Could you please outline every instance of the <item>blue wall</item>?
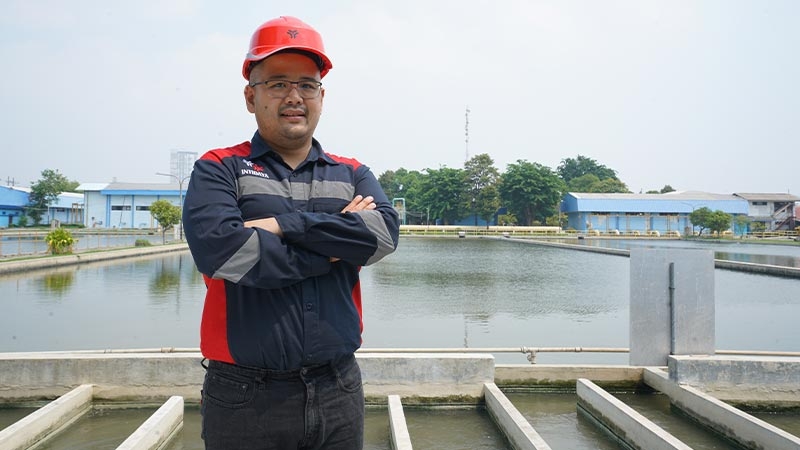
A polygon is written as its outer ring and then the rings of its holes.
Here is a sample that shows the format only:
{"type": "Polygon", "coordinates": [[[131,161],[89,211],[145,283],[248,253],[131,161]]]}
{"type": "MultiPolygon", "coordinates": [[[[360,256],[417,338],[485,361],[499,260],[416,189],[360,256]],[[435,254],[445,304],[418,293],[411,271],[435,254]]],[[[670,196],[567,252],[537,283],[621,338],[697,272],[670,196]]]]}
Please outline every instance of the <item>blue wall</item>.
{"type": "Polygon", "coordinates": [[[6,228],[12,225],[18,225],[20,218],[24,216],[24,206],[28,204],[29,200],[29,194],[24,191],[8,187],[0,186],[0,228],[6,228]]]}

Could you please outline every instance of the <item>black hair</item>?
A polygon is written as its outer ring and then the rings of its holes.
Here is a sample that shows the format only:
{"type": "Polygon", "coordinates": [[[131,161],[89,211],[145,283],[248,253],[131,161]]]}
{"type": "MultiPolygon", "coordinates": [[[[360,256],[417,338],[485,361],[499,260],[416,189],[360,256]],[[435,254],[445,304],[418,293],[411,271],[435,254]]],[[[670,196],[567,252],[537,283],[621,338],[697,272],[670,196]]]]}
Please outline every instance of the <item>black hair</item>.
{"type": "MultiPolygon", "coordinates": [[[[324,68],[324,62],[320,56],[312,52],[305,50],[292,48],[288,48],[274,53],[269,56],[286,53],[297,54],[305,56],[313,60],[321,72],[324,68]]],[[[251,61],[248,67],[248,75],[252,72],[253,68],[260,63],[269,57],[259,60],[255,61],[251,61]]]]}

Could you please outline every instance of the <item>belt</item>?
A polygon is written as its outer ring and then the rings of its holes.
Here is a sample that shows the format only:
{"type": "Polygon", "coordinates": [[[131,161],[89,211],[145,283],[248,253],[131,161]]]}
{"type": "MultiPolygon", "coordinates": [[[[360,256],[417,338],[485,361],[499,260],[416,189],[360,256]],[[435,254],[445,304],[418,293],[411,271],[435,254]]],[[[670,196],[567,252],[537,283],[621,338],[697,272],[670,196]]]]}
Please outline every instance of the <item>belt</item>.
{"type": "Polygon", "coordinates": [[[337,369],[345,367],[355,362],[355,356],[351,354],[335,360],[320,364],[305,366],[297,369],[287,370],[282,370],[258,368],[234,364],[213,360],[208,360],[207,369],[239,374],[245,376],[256,379],[274,379],[283,380],[300,379],[303,377],[312,377],[332,373],[337,369]]]}

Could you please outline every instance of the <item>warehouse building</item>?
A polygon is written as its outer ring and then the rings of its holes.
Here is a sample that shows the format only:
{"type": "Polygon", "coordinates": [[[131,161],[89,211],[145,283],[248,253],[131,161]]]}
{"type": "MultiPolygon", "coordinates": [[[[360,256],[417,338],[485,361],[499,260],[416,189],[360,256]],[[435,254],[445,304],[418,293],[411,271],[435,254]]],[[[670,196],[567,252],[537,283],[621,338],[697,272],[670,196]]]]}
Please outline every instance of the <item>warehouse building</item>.
{"type": "Polygon", "coordinates": [[[78,187],[84,192],[85,212],[85,226],[91,228],[137,228],[142,229],[157,228],[158,224],[150,214],[150,205],[157,200],[166,200],[177,206],[181,205],[184,192],[184,184],[150,183],[129,183],[113,182],[111,183],[85,183],[78,187]]]}
{"type": "Polygon", "coordinates": [[[694,192],[672,192],[664,194],[580,193],[567,193],[563,198],[560,211],[568,216],[567,228],[585,233],[594,231],[604,234],[624,234],[628,235],[647,234],[673,234],[688,235],[693,233],[694,228],[688,216],[695,210],[706,207],[713,211],[719,210],[732,215],[731,229],[736,235],[747,232],[746,226],[737,225],[736,217],[748,215],[748,201],[734,195],[694,192]]]}
{"type": "MultiPolygon", "coordinates": [[[[41,216],[41,224],[45,225],[54,224],[83,224],[83,194],[66,192],[60,194],[56,199],[41,216]]],[[[29,203],[30,188],[25,188],[13,186],[0,186],[0,228],[8,228],[20,225],[21,218],[26,217],[26,208],[29,203]]],[[[26,219],[29,225],[33,224],[32,220],[26,219]]]]}

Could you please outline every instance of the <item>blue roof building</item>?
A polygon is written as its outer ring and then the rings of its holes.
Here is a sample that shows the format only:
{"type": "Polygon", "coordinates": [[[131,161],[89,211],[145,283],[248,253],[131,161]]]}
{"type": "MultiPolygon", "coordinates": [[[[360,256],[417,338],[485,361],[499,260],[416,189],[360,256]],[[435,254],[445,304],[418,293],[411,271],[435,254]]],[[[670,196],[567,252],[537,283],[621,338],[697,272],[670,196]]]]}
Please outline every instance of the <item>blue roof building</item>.
{"type": "MultiPolygon", "coordinates": [[[[564,195],[561,205],[561,212],[566,214],[568,219],[567,228],[586,233],[592,231],[604,234],[645,234],[655,232],[662,234],[676,234],[685,235],[693,233],[693,225],[689,219],[689,215],[698,208],[706,207],[713,211],[720,210],[733,216],[748,216],[748,201],[733,195],[725,195],[700,192],[672,192],[664,194],[578,193],[571,192],[564,195]]],[[[732,220],[731,227],[736,234],[747,231],[734,229],[736,220],[732,220]]]]}
{"type": "Polygon", "coordinates": [[[177,206],[181,206],[182,199],[184,192],[184,185],[176,183],[126,183],[115,182],[111,183],[84,183],[78,187],[83,193],[85,207],[84,226],[94,228],[155,228],[159,226],[150,213],[150,205],[157,200],[166,200],[177,206]]]}
{"type": "MultiPolygon", "coordinates": [[[[65,224],[83,224],[83,194],[65,192],[60,194],[54,202],[50,204],[46,213],[42,215],[41,224],[47,225],[55,222],[65,224]]],[[[26,217],[25,209],[29,203],[30,188],[26,188],[10,186],[0,186],[0,228],[7,228],[19,225],[22,217],[26,217]]],[[[29,219],[28,223],[33,224],[29,219]]]]}
{"type": "Polygon", "coordinates": [[[29,191],[21,188],[9,186],[0,186],[0,228],[7,228],[13,226],[18,225],[20,218],[25,215],[24,210],[29,201],[29,191]]]}

